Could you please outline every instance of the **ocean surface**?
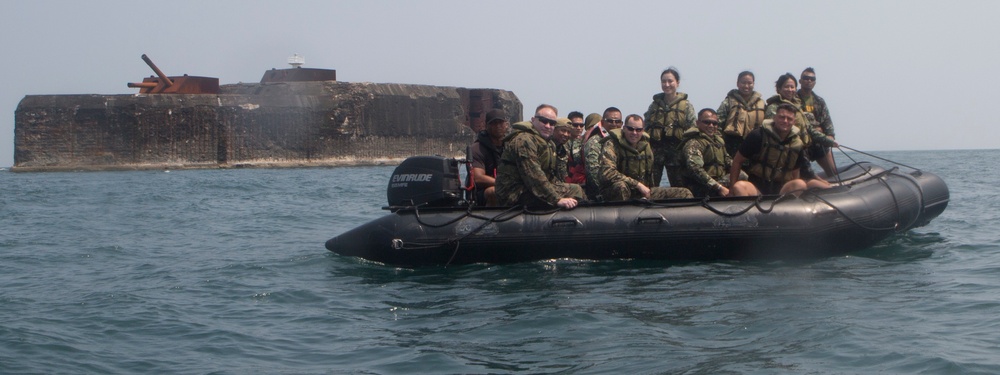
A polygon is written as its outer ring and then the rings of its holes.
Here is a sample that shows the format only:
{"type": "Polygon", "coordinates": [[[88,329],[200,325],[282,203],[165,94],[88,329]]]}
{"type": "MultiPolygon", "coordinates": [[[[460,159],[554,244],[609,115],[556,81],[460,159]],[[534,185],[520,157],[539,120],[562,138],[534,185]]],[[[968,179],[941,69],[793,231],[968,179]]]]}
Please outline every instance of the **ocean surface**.
{"type": "MultiPolygon", "coordinates": [[[[1000,374],[1000,171],[998,150],[881,152],[874,154],[943,176],[952,191],[949,208],[929,225],[893,237],[868,250],[804,263],[607,261],[554,260],[519,264],[400,269],[335,255],[323,248],[326,239],[382,215],[390,167],[38,173],[0,172],[0,373],[191,374],[595,373],[740,374],[1000,374]]],[[[854,153],[853,158],[886,163],[854,153]]]]}

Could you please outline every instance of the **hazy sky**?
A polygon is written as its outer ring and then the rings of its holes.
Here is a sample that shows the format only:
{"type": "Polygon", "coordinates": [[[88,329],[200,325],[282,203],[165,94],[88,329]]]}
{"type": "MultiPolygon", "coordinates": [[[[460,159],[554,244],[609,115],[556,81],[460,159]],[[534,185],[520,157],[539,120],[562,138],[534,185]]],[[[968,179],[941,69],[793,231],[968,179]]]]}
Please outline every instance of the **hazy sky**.
{"type": "Polygon", "coordinates": [[[266,69],[287,67],[286,58],[295,52],[305,57],[307,67],[336,69],[338,80],[350,82],[391,82],[513,90],[528,112],[542,102],[557,106],[561,116],[575,109],[589,114],[614,105],[626,112],[642,114],[659,88],[659,72],[669,65],[680,69],[681,87],[696,108],[717,107],[742,70],[752,70],[757,76],[756,89],[767,97],[774,94],[774,80],[786,71],[797,75],[806,65],[817,69],[817,91],[829,104],[839,142],[866,151],[1000,148],[998,95],[1000,58],[1000,1],[978,1],[494,1],[56,1],[36,0],[0,2],[0,45],[5,57],[0,63],[5,81],[0,88],[0,167],[13,165],[14,111],[25,94],[134,94],[125,84],[153,74],[140,58],[145,52],[168,75],[218,76],[221,83],[258,82],[266,69]]]}

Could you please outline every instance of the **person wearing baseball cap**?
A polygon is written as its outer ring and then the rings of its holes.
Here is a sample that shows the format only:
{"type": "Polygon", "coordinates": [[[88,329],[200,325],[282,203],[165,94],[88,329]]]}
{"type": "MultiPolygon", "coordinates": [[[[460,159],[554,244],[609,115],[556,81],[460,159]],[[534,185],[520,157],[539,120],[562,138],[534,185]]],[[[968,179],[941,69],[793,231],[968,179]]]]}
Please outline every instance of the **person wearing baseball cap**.
{"type": "Polygon", "coordinates": [[[486,113],[485,119],[486,129],[478,133],[476,141],[470,146],[471,174],[474,187],[474,200],[477,205],[495,206],[497,203],[495,193],[495,180],[498,164],[504,148],[504,139],[509,129],[509,120],[506,113],[500,109],[492,109],[486,113]]]}

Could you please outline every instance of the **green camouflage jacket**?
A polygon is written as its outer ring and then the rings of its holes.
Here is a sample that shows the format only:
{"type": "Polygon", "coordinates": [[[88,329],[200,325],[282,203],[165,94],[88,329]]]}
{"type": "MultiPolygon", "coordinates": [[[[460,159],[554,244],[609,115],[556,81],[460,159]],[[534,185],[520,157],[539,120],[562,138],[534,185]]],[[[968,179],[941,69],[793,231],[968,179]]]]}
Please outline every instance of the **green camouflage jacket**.
{"type": "Polygon", "coordinates": [[[732,163],[732,159],[726,151],[724,142],[719,132],[709,136],[698,129],[693,128],[684,133],[685,141],[683,148],[685,159],[685,183],[698,185],[706,188],[713,189],[719,184],[728,185],[729,168],[732,163]]]}
{"type": "Polygon", "coordinates": [[[540,200],[554,206],[562,197],[557,187],[566,183],[556,179],[557,159],[554,149],[554,144],[544,138],[528,122],[519,122],[512,126],[512,133],[505,138],[505,148],[498,167],[495,189],[499,205],[514,205],[522,202],[522,194],[531,194],[540,200]]]}
{"type": "Polygon", "coordinates": [[[801,108],[806,112],[812,113],[815,119],[818,123],[821,131],[830,137],[835,138],[834,127],[825,100],[813,91],[811,94],[811,98],[801,90],[798,90],[798,96],[802,104],[801,108]]]}
{"type": "Polygon", "coordinates": [[[653,155],[649,142],[649,136],[644,133],[636,146],[632,147],[621,133],[621,129],[610,130],[608,137],[602,141],[600,185],[606,187],[623,180],[629,188],[634,188],[641,182],[649,188],[652,184],[653,155]]]}
{"type": "Polygon", "coordinates": [[[601,169],[601,151],[602,153],[601,140],[603,139],[598,132],[585,142],[583,148],[584,158],[586,170],[587,182],[589,184],[598,189],[600,185],[599,177],[601,169]]]}

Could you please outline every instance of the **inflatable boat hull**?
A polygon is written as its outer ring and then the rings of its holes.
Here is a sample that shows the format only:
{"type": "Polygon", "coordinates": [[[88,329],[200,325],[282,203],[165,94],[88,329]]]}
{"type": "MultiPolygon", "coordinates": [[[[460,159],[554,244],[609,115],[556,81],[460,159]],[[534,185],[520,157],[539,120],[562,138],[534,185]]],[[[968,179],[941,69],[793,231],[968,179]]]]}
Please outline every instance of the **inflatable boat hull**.
{"type": "Polygon", "coordinates": [[[798,198],[792,195],[743,198],[719,198],[652,202],[640,201],[582,205],[572,210],[531,211],[522,208],[416,207],[388,207],[392,213],[332,238],[325,245],[335,253],[398,266],[413,266],[482,263],[506,263],[565,258],[586,259],[658,259],[684,261],[743,259],[799,259],[835,256],[870,247],[890,235],[926,224],[946,209],[949,198],[947,186],[938,176],[924,172],[902,173],[895,169],[888,170],[865,162],[843,169],[839,184],[832,189],[803,192],[798,198]]]}

